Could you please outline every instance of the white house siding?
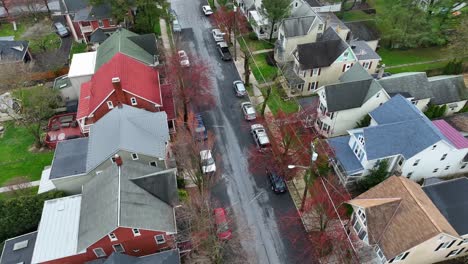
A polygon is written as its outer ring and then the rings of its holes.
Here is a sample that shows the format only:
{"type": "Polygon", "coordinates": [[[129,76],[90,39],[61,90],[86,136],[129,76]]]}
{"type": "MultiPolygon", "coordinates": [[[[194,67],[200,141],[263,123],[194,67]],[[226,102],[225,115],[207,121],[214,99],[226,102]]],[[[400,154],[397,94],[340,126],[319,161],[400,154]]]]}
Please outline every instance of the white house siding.
{"type": "MultiPolygon", "coordinates": [[[[444,233],[442,233],[430,239],[425,241],[406,251],[409,253],[405,260],[399,261],[396,263],[407,264],[423,264],[440,262],[446,260],[451,259],[462,256],[468,255],[468,243],[463,244],[459,245],[463,240],[444,233]],[[441,243],[453,241],[456,240],[453,245],[449,248],[445,249],[440,249],[435,251],[441,243]],[[461,248],[465,248],[463,252],[459,255],[448,258],[445,257],[453,250],[456,250],[461,248]]],[[[468,238],[466,234],[463,238],[468,238]]]]}
{"type": "Polygon", "coordinates": [[[429,102],[430,102],[430,98],[425,98],[427,99],[422,99],[418,100],[416,104],[414,104],[417,108],[423,112],[427,110],[429,102]]]}
{"type": "Polygon", "coordinates": [[[369,60],[359,60],[359,63],[364,66],[364,63],[367,62],[371,63],[369,68],[365,68],[366,70],[369,74],[373,74],[377,73],[377,69],[380,62],[380,60],[378,59],[371,59],[369,60]]]}
{"type": "MultiPolygon", "coordinates": [[[[447,109],[444,115],[445,116],[453,115],[454,114],[459,111],[466,105],[467,101],[468,100],[464,100],[462,101],[454,102],[446,104],[447,105],[447,109]]],[[[438,106],[442,106],[444,105],[440,105],[438,106]]]]}
{"type": "Polygon", "coordinates": [[[78,100],[79,98],[81,86],[82,84],[91,80],[92,75],[82,75],[84,76],[80,76],[70,77],[69,75],[69,79],[72,85],[72,93],[71,91],[70,96],[69,100],[78,100]]]}
{"type": "Polygon", "coordinates": [[[379,40],[369,40],[371,41],[366,41],[367,45],[372,49],[373,49],[375,52],[378,46],[379,40]]]}
{"type": "Polygon", "coordinates": [[[410,173],[412,173],[409,178],[415,181],[425,178],[449,176],[457,173],[468,172],[468,165],[464,169],[460,169],[463,165],[462,159],[468,154],[468,149],[457,149],[449,145],[444,141],[442,140],[427,148],[404,162],[402,170],[402,174],[406,176],[410,173]],[[413,166],[417,159],[419,159],[418,166],[413,166]],[[444,154],[447,154],[446,158],[442,161],[441,159],[444,154]],[[433,171],[437,168],[437,172],[433,171]],[[450,168],[446,169],[447,165],[450,168]],[[435,146],[435,149],[431,149],[435,146]]]}

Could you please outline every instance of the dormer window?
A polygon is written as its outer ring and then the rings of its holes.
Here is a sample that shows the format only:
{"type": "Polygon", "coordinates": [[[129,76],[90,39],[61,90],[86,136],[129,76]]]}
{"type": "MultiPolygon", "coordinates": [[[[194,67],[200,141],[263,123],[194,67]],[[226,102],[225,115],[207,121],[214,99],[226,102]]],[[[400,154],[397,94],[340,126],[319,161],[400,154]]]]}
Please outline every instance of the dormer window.
{"type": "Polygon", "coordinates": [[[358,140],[364,147],[365,144],[364,137],[361,135],[358,136],[358,140]]]}
{"type": "Polygon", "coordinates": [[[114,108],[113,103],[112,101],[107,101],[107,105],[109,109],[113,109],[114,108]]]}
{"type": "Polygon", "coordinates": [[[349,52],[347,51],[342,55],[346,58],[347,58],[349,54],[349,52]]]}

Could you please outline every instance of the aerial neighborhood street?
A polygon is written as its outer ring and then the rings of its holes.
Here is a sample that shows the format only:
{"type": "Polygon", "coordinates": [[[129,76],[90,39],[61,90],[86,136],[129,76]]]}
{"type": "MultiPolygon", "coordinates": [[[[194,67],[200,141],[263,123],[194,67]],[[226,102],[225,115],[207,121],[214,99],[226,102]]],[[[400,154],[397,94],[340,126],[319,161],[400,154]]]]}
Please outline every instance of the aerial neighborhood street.
{"type": "Polygon", "coordinates": [[[167,263],[248,263],[257,264],[308,263],[359,263],[460,264],[468,262],[468,49],[468,2],[449,0],[331,0],[0,0],[0,264],[63,263],[167,263]]]}

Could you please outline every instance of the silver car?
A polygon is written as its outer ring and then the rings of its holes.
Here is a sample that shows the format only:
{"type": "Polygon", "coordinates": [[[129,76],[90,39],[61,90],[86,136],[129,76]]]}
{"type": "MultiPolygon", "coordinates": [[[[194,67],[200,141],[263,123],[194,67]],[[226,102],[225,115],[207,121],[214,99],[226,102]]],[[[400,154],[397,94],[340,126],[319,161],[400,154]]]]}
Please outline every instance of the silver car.
{"type": "Polygon", "coordinates": [[[246,89],[243,82],[239,80],[233,82],[233,86],[236,96],[241,97],[245,96],[247,93],[246,89]]]}
{"type": "Polygon", "coordinates": [[[251,120],[255,120],[256,118],[256,112],[254,107],[251,102],[245,102],[241,103],[241,108],[244,115],[245,120],[249,121],[251,120]]]}
{"type": "Polygon", "coordinates": [[[212,34],[215,41],[218,42],[224,41],[224,37],[225,33],[224,33],[219,29],[216,28],[212,30],[212,34]]]}
{"type": "Polygon", "coordinates": [[[67,28],[60,22],[56,22],[55,24],[54,22],[54,26],[58,35],[61,37],[65,37],[69,36],[69,32],[67,28]]]}

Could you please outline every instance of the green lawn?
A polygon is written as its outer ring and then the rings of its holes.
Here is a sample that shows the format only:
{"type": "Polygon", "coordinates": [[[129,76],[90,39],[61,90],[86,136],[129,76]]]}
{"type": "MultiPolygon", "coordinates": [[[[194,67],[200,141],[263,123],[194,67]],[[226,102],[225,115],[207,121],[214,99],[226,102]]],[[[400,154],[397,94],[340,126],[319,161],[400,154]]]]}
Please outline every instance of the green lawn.
{"type": "MultiPolygon", "coordinates": [[[[267,104],[270,109],[273,113],[275,116],[279,109],[286,113],[293,113],[298,111],[299,109],[299,105],[295,102],[297,101],[290,99],[292,100],[285,101],[282,99],[280,94],[278,90],[279,88],[273,87],[270,96],[269,101],[268,99],[267,104]]],[[[263,95],[266,96],[266,88],[262,88],[260,89],[263,95]]]]}
{"type": "Polygon", "coordinates": [[[249,49],[251,52],[256,51],[268,49],[273,49],[274,47],[275,46],[271,43],[265,40],[252,40],[247,36],[249,35],[246,35],[242,37],[238,37],[238,42],[242,49],[245,49],[246,45],[250,48],[249,49]]]}
{"type": "Polygon", "coordinates": [[[17,126],[10,122],[4,124],[5,128],[5,132],[2,138],[0,138],[0,187],[8,180],[14,177],[21,176],[28,177],[32,181],[39,180],[44,166],[50,165],[53,157],[53,151],[48,151],[41,153],[32,153],[27,150],[33,145],[34,140],[31,134],[23,127],[17,126]]]}
{"type": "Polygon", "coordinates": [[[27,22],[23,22],[21,21],[16,23],[17,25],[17,31],[14,31],[12,23],[1,23],[0,26],[0,35],[1,37],[8,36],[15,36],[15,40],[19,40],[21,36],[24,32],[25,31],[27,22]]]}
{"type": "Polygon", "coordinates": [[[55,33],[51,33],[39,39],[34,39],[30,40],[30,51],[33,53],[37,53],[44,52],[43,48],[47,50],[54,50],[59,48],[61,44],[61,40],[59,36],[55,33]]]}
{"type": "Polygon", "coordinates": [[[382,49],[378,50],[378,54],[382,57],[383,64],[384,62],[386,66],[393,66],[403,64],[418,62],[431,61],[439,59],[449,58],[450,55],[448,53],[443,47],[430,47],[428,48],[420,48],[404,50],[396,50],[382,49]]]}
{"type": "Polygon", "coordinates": [[[366,14],[366,13],[361,10],[354,10],[352,11],[348,11],[344,13],[343,18],[342,20],[345,22],[358,21],[365,20],[374,19],[375,15],[366,14]]]}
{"type": "Polygon", "coordinates": [[[264,83],[264,78],[266,82],[272,81],[277,74],[278,69],[274,66],[269,65],[267,62],[267,53],[263,53],[261,54],[257,54],[253,56],[254,60],[255,60],[256,64],[251,60],[249,61],[250,67],[256,79],[259,83],[264,83]]]}
{"type": "Polygon", "coordinates": [[[73,42],[71,49],[71,55],[78,53],[82,53],[87,51],[87,44],[85,43],[81,43],[73,42]]]}
{"type": "MultiPolygon", "coordinates": [[[[429,63],[415,65],[399,67],[384,70],[387,72],[393,73],[410,72],[426,72],[431,70],[440,69],[444,68],[449,61],[443,61],[439,62],[429,63]]],[[[465,68],[468,63],[468,58],[465,58],[464,60],[465,68]]]]}
{"type": "Polygon", "coordinates": [[[157,23],[155,23],[154,28],[154,32],[156,35],[157,36],[161,36],[161,27],[159,21],[159,19],[157,19],[157,23]]]}

